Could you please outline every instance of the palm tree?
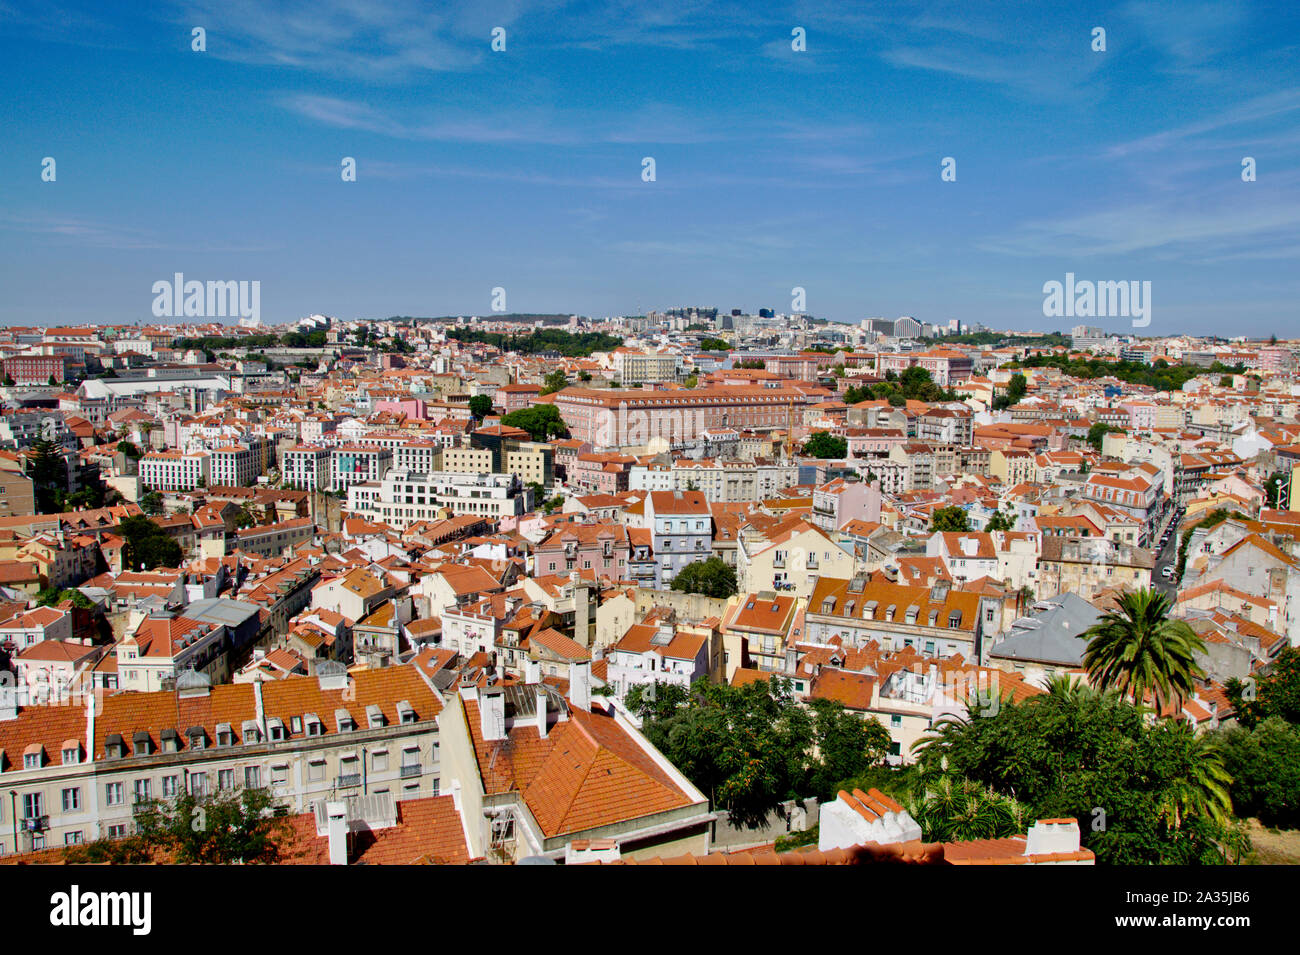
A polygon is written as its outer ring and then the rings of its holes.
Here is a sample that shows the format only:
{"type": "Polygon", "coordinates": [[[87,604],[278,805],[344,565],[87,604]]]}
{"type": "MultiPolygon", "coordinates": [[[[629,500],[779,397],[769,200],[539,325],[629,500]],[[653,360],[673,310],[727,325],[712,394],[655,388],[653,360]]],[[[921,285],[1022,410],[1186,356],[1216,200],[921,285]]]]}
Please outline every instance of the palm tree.
{"type": "MultiPolygon", "coordinates": [[[[1189,743],[1189,763],[1186,772],[1176,775],[1170,787],[1161,799],[1161,813],[1173,828],[1178,829],[1184,820],[1192,816],[1206,818],[1221,826],[1227,825],[1232,812],[1232,803],[1229,793],[1232,777],[1224,767],[1221,756],[1209,737],[1201,735],[1189,743]]],[[[1191,727],[1180,723],[1180,732],[1194,733],[1191,727]]]]}
{"type": "Polygon", "coordinates": [[[1016,801],[972,780],[944,776],[912,802],[909,812],[921,827],[926,841],[948,842],[1000,838],[1025,832],[1026,814],[1024,807],[1016,801]]]}
{"type": "Polygon", "coordinates": [[[1204,675],[1195,660],[1195,654],[1204,652],[1204,641],[1183,621],[1168,618],[1170,598],[1155,590],[1141,590],[1122,595],[1117,604],[1084,634],[1089,641],[1083,662],[1094,685],[1104,689],[1114,688],[1140,706],[1149,691],[1155,697],[1157,714],[1169,703],[1176,702],[1180,709],[1184,699],[1194,692],[1196,676],[1204,675]]]}

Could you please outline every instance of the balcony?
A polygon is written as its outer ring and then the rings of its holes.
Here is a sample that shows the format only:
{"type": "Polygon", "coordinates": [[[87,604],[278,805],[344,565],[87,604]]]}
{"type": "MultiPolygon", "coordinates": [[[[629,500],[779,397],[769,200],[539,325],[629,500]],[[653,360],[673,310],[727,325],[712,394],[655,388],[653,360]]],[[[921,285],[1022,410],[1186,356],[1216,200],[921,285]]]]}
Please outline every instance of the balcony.
{"type": "Polygon", "coordinates": [[[361,775],[358,773],[339,775],[336,782],[336,788],[353,788],[361,785],[361,775]]]}
{"type": "Polygon", "coordinates": [[[22,818],[22,827],[23,831],[38,832],[48,829],[48,815],[41,815],[37,816],[30,816],[22,818]]]}
{"type": "Polygon", "coordinates": [[[419,763],[400,766],[400,776],[402,779],[416,777],[422,774],[422,767],[419,763]]]}

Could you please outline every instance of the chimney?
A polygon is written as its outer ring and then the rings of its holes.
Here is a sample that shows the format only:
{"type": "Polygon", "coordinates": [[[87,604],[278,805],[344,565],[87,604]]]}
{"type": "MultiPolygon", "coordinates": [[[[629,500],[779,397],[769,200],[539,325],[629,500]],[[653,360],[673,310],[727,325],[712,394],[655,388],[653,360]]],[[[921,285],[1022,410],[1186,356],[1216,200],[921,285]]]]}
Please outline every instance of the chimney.
{"type": "Polygon", "coordinates": [[[499,687],[481,690],[478,695],[482,735],[484,740],[489,742],[502,740],[506,739],[505,722],[505,703],[503,690],[499,687]]]}
{"type": "Polygon", "coordinates": [[[330,865],[348,865],[346,805],[340,801],[326,802],[327,828],[330,865]]]}
{"type": "Polygon", "coordinates": [[[538,684],[535,690],[535,705],[538,734],[540,739],[547,738],[547,695],[542,685],[538,684]]]}
{"type": "Polygon", "coordinates": [[[525,685],[541,684],[540,662],[530,658],[525,663],[525,685]]]}
{"type": "Polygon", "coordinates": [[[591,688],[590,684],[591,668],[590,661],[578,661],[570,664],[569,673],[569,699],[574,708],[589,712],[591,708],[591,688]]]}

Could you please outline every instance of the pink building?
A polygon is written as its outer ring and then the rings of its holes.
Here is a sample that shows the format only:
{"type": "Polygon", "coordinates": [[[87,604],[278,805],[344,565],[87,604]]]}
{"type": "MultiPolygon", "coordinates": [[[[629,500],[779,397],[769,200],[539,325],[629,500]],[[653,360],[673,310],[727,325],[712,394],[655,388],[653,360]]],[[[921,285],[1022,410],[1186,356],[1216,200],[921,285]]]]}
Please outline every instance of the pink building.
{"type": "Polygon", "coordinates": [[[396,400],[382,400],[375,402],[373,412],[387,412],[395,414],[405,414],[408,420],[426,420],[426,405],[423,399],[411,398],[396,400]]]}

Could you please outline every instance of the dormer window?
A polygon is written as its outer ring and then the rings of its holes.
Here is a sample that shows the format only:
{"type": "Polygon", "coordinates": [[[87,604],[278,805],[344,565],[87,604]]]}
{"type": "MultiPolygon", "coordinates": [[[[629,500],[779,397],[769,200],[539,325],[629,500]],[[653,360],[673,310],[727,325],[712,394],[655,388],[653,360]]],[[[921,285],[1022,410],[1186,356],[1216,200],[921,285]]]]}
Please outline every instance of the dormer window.
{"type": "Polygon", "coordinates": [[[192,726],[187,730],[186,735],[187,745],[190,750],[203,750],[206,745],[206,734],[203,728],[199,726],[192,726]]]}
{"type": "Polygon", "coordinates": [[[230,746],[234,744],[234,738],[233,729],[229,723],[221,723],[216,725],[216,742],[219,747],[230,746]]]}
{"type": "Polygon", "coordinates": [[[303,731],[303,721],[301,716],[291,716],[290,729],[293,734],[301,734],[303,731]]]}
{"type": "Polygon", "coordinates": [[[24,769],[32,769],[41,768],[44,763],[44,748],[39,744],[33,744],[28,747],[24,753],[23,762],[24,769]]]}
{"type": "Polygon", "coordinates": [[[242,725],[241,735],[245,744],[256,743],[261,742],[261,732],[255,720],[245,720],[242,725]]]}
{"type": "Polygon", "coordinates": [[[341,708],[336,710],[335,717],[339,732],[351,732],[355,730],[356,726],[355,721],[351,715],[347,710],[341,708]]]}
{"type": "Polygon", "coordinates": [[[107,758],[112,759],[124,758],[125,752],[125,745],[122,735],[114,733],[107,736],[105,742],[105,750],[107,758]]]}
{"type": "Polygon", "coordinates": [[[268,737],[271,742],[285,741],[288,737],[282,719],[272,717],[267,720],[268,737]]]}
{"type": "Polygon", "coordinates": [[[369,728],[379,728],[384,726],[386,722],[385,717],[379,704],[370,704],[366,709],[367,720],[369,728]]]}
{"type": "Polygon", "coordinates": [[[305,734],[309,737],[323,736],[324,730],[323,724],[317,715],[313,713],[307,713],[303,718],[303,723],[305,730],[305,734]]]}
{"type": "Polygon", "coordinates": [[[397,703],[397,709],[399,716],[399,722],[403,724],[414,723],[418,721],[418,716],[407,700],[402,700],[397,703]]]}
{"type": "Polygon", "coordinates": [[[134,734],[132,748],[133,754],[137,756],[148,755],[152,752],[153,747],[153,743],[152,739],[148,733],[143,730],[134,734]]]}
{"type": "Polygon", "coordinates": [[[64,743],[61,752],[62,763],[65,765],[74,765],[81,763],[81,748],[80,743],[74,740],[70,740],[64,743]]]}
{"type": "Polygon", "coordinates": [[[160,737],[161,752],[166,753],[178,753],[180,750],[180,738],[175,729],[166,729],[161,732],[160,737]]]}

